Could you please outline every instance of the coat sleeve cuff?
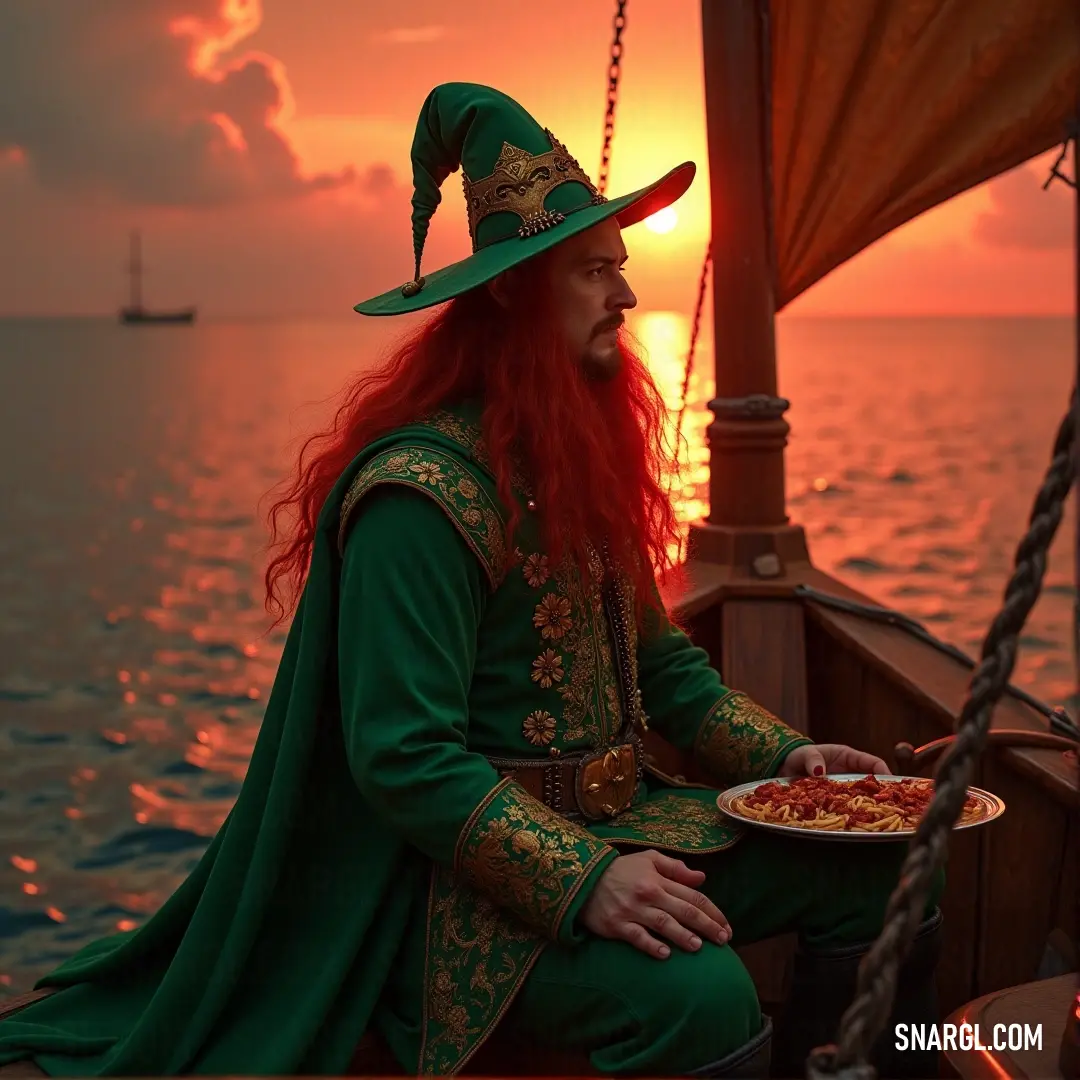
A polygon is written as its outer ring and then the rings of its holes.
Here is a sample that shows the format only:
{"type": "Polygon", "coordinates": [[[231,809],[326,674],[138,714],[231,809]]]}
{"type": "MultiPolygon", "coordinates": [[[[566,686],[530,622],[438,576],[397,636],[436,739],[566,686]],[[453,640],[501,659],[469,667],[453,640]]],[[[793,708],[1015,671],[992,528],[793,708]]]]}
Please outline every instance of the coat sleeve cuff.
{"type": "Polygon", "coordinates": [[[577,941],[572,921],[584,898],[582,888],[616,856],[615,850],[580,826],[564,818],[508,778],[494,787],[465,823],[456,846],[454,867],[463,877],[495,903],[514,912],[523,921],[552,940],[577,941]]]}
{"type": "Polygon", "coordinates": [[[725,788],[756,780],[772,778],[789,752],[799,745],[811,744],[812,740],[787,725],[740,691],[729,691],[714,704],[699,727],[694,745],[694,755],[697,762],[713,779],[725,788]]]}

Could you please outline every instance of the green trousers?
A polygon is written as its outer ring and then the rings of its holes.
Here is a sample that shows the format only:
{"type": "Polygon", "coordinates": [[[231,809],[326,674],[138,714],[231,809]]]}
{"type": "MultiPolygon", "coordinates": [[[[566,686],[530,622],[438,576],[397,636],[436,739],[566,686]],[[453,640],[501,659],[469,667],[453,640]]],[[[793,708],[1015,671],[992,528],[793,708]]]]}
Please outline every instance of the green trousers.
{"type": "MultiPolygon", "coordinates": [[[[694,954],[673,945],[668,959],[654,959],[625,942],[592,937],[578,947],[547,946],[502,1023],[522,1045],[557,1043],[567,1050],[588,1053],[593,1067],[606,1074],[680,1075],[718,1060],[757,1035],[763,1022],[756,990],[747,970],[731,946],[707,942],[694,954]]],[[[880,931],[888,898],[897,885],[906,843],[850,843],[792,838],[753,830],[730,849],[713,855],[683,856],[684,863],[707,874],[702,889],[729,919],[733,943],[747,944],[782,933],[797,932],[809,948],[872,942],[880,931]]],[[[937,904],[944,886],[944,871],[938,871],[925,914],[937,904]]]]}

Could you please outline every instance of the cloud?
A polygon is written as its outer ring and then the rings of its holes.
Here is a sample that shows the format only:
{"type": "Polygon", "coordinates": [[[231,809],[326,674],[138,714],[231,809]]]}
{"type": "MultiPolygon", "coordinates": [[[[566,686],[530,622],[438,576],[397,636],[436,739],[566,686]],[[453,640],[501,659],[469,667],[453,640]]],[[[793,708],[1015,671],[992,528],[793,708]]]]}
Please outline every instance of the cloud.
{"type": "Polygon", "coordinates": [[[443,40],[450,36],[449,28],[443,25],[426,25],[417,27],[405,27],[393,28],[373,35],[373,40],[377,42],[402,45],[427,44],[443,40]]]}
{"type": "Polygon", "coordinates": [[[360,189],[365,195],[380,199],[396,189],[398,185],[393,171],[389,165],[382,163],[377,163],[369,167],[360,179],[360,189]]]}
{"type": "MultiPolygon", "coordinates": [[[[125,268],[129,229],[142,228],[145,302],[152,307],[166,309],[195,303],[204,317],[278,317],[338,315],[354,320],[358,328],[366,322],[352,312],[353,304],[401,284],[412,276],[411,187],[394,182],[386,165],[372,165],[351,188],[271,203],[257,200],[205,208],[134,207],[115,201],[93,203],[44,189],[17,161],[5,163],[0,154],[0,248],[0,315],[112,314],[127,300],[128,284],[125,268]]],[[[464,204],[439,208],[426,246],[424,267],[429,272],[469,254],[464,204]]]]}
{"type": "Polygon", "coordinates": [[[1035,251],[1051,251],[1069,248],[1073,245],[1074,232],[1071,209],[1075,198],[1065,183],[1055,180],[1045,192],[1041,187],[1050,173],[1046,158],[1036,164],[1028,164],[1004,174],[987,185],[986,190],[991,202],[991,209],[979,215],[974,222],[973,236],[978,241],[991,247],[1035,251]]]}
{"type": "Polygon", "coordinates": [[[101,194],[144,205],[177,206],[220,205],[265,196],[290,197],[353,183],[353,171],[304,176],[297,155],[275,123],[292,104],[284,68],[273,58],[258,54],[232,55],[237,45],[257,29],[262,19],[261,0],[8,0],[0,5],[0,157],[17,147],[34,177],[47,189],[78,194],[101,194]]]}

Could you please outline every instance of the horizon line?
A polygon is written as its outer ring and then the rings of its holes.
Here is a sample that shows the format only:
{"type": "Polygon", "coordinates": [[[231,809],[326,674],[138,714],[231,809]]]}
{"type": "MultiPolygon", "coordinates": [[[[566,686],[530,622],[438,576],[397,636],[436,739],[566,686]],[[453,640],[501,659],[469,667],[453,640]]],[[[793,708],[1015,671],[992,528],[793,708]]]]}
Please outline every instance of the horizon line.
{"type": "MultiPolygon", "coordinates": [[[[887,320],[947,320],[1078,319],[1077,312],[875,312],[824,312],[790,313],[779,311],[774,318],[792,321],[887,320]]],[[[197,323],[252,322],[283,322],[307,320],[340,320],[355,319],[357,313],[350,310],[346,312],[297,312],[286,314],[260,313],[220,313],[196,317],[197,323]]],[[[0,321],[116,321],[119,326],[117,311],[104,312],[0,312],[0,321]]],[[[641,314],[672,313],[690,318],[692,313],[670,308],[657,307],[642,309],[641,314]]],[[[371,325],[375,320],[368,318],[362,321],[371,325]]]]}

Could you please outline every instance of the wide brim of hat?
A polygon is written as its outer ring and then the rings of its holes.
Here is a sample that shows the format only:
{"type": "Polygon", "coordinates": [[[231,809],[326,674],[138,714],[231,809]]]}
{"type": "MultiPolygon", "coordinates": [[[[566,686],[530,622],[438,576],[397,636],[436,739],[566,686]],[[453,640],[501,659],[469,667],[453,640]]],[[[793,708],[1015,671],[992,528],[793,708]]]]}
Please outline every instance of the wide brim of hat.
{"type": "Polygon", "coordinates": [[[569,213],[557,226],[526,238],[514,236],[486,247],[466,258],[427,275],[422,290],[414,296],[404,297],[400,286],[355,306],[355,310],[363,315],[382,316],[411,313],[448,301],[492,279],[501,273],[577,234],[614,216],[622,228],[636,224],[679,199],[690,186],[696,173],[696,164],[686,162],[671,170],[656,182],[627,195],[569,213]]]}

